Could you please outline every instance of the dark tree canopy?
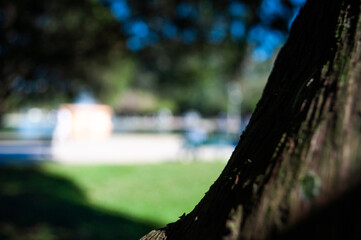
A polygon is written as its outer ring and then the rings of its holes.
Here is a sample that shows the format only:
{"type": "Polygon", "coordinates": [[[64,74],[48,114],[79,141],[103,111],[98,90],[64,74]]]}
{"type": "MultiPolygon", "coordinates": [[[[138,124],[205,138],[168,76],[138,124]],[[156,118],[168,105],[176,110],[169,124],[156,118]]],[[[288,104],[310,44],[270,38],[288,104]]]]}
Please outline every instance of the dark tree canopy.
{"type": "MultiPolygon", "coordinates": [[[[223,82],[233,80],[238,72],[249,43],[253,44],[255,58],[263,60],[271,56],[276,47],[282,42],[288,30],[289,25],[298,8],[304,1],[300,0],[226,1],[128,1],[124,0],[34,1],[15,0],[0,2],[0,76],[2,87],[0,91],[0,112],[23,104],[29,101],[48,101],[59,96],[72,99],[79,91],[88,90],[104,100],[116,90],[114,81],[125,82],[123,77],[111,78],[105,76],[104,71],[112,71],[121,76],[126,70],[113,70],[129,68],[128,65],[136,65],[129,79],[131,87],[153,91],[165,98],[176,98],[180,106],[179,112],[197,103],[205,111],[214,113],[225,107],[223,82]],[[199,94],[187,95],[191,88],[198,89],[199,94]],[[202,99],[207,99],[210,104],[206,104],[202,99]],[[209,70],[207,75],[203,69],[209,70]]],[[[123,86],[128,83],[118,83],[123,86]]]]}
{"type": "Polygon", "coordinates": [[[0,92],[0,107],[6,108],[10,105],[22,100],[29,100],[29,98],[38,98],[42,100],[50,99],[59,94],[74,94],[85,80],[95,87],[102,85],[97,79],[92,78],[90,67],[96,60],[96,64],[107,63],[109,52],[116,48],[119,37],[119,23],[108,14],[108,9],[100,5],[95,1],[84,0],[76,1],[18,1],[1,1],[0,6],[0,24],[1,28],[0,39],[0,77],[2,86],[0,92]]]}

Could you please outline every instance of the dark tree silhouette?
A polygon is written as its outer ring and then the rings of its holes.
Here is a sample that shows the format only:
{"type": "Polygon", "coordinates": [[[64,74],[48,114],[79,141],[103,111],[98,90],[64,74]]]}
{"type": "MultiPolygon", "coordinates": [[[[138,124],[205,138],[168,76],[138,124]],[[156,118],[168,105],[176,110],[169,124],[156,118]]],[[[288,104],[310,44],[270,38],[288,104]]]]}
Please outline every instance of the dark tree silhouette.
{"type": "Polygon", "coordinates": [[[301,10],[292,27],[289,38],[279,54],[262,96],[248,126],[220,177],[211,187],[209,191],[192,212],[181,217],[179,221],[168,225],[163,229],[152,231],[141,239],[259,239],[272,238],[299,239],[319,237],[323,239],[355,239],[360,236],[361,210],[359,206],[360,197],[361,137],[361,25],[360,9],[361,2],[357,0],[309,0],[301,10]]]}
{"type": "Polygon", "coordinates": [[[123,75],[113,69],[123,69],[127,62],[136,65],[137,71],[130,77],[132,88],[147,89],[166,99],[177,99],[180,113],[194,107],[207,114],[216,114],[224,109],[227,103],[223,96],[225,91],[222,87],[222,82],[234,79],[239,73],[240,63],[244,56],[249,42],[259,47],[270,56],[283,39],[296,9],[304,0],[265,1],[259,0],[229,1],[214,0],[198,1],[145,1],[107,0],[50,1],[34,0],[30,4],[25,0],[0,1],[0,117],[5,112],[25,104],[51,102],[55,104],[62,101],[72,101],[77,94],[85,90],[91,92],[101,101],[105,101],[120,92],[115,82],[128,81],[117,76],[110,79],[107,73],[123,75]],[[207,89],[190,96],[186,94],[197,82],[197,89],[207,89]],[[204,75],[204,68],[214,71],[213,78],[204,75]],[[274,40],[262,46],[263,39],[268,37],[274,40]]]}
{"type": "Polygon", "coordinates": [[[120,23],[114,19],[107,8],[96,1],[83,0],[77,1],[44,1],[38,0],[30,2],[19,0],[13,1],[0,1],[0,85],[0,115],[13,106],[23,105],[28,100],[49,101],[61,93],[72,96],[77,93],[85,82],[95,89],[102,87],[101,79],[94,73],[93,66],[109,65],[109,55],[114,52],[119,51],[119,34],[120,23]]]}

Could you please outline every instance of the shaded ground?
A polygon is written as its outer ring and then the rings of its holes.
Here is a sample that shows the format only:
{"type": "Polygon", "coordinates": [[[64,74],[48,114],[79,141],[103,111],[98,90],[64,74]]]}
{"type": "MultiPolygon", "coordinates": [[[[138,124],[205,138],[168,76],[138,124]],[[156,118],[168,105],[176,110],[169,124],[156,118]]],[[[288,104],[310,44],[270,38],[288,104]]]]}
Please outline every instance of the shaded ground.
{"type": "Polygon", "coordinates": [[[40,167],[35,166],[26,168],[13,166],[0,166],[0,239],[19,240],[57,240],[68,239],[86,240],[90,239],[103,240],[117,239],[124,240],[137,239],[155,227],[155,224],[147,223],[142,223],[135,220],[96,208],[87,203],[87,199],[79,187],[67,179],[49,174],[42,171],[40,167]]]}

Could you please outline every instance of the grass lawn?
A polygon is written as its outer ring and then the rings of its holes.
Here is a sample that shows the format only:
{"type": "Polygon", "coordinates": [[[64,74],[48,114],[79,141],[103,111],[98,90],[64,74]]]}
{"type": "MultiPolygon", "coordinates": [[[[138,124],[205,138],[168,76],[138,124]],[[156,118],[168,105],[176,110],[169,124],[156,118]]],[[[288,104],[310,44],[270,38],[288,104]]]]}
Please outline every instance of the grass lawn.
{"type": "Polygon", "coordinates": [[[92,166],[77,166],[50,164],[30,167],[0,167],[0,239],[27,239],[31,240],[82,239],[137,239],[152,228],[161,227],[170,222],[175,221],[184,213],[189,213],[219,175],[225,165],[224,161],[211,163],[197,162],[192,163],[172,163],[140,165],[92,166]]]}

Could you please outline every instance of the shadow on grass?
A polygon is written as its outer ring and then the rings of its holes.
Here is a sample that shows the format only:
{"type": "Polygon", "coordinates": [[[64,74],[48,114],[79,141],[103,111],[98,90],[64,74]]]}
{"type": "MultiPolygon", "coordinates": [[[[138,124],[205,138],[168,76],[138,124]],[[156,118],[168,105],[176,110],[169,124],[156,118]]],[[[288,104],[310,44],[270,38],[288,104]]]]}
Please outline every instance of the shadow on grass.
{"type": "Polygon", "coordinates": [[[17,240],[93,240],[109,240],[113,239],[122,240],[138,239],[156,226],[149,224],[141,223],[126,217],[95,208],[87,203],[86,198],[79,187],[67,179],[44,172],[38,167],[26,167],[0,166],[0,239],[17,240]]]}

